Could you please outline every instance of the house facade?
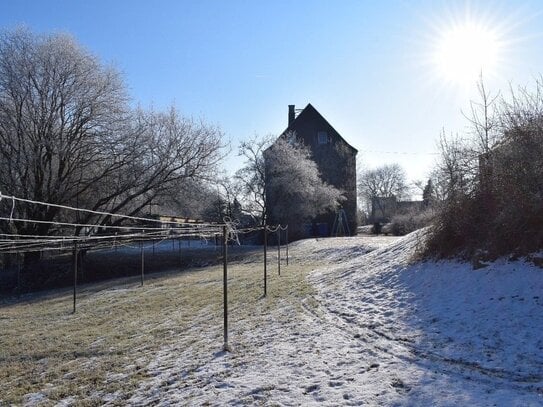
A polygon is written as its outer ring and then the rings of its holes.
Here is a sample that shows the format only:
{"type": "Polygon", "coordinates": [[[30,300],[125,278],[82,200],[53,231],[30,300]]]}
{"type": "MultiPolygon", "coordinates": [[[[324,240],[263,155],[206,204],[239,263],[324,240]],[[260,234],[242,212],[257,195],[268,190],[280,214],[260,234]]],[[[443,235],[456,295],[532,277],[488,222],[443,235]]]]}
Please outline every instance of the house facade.
{"type": "MultiPolygon", "coordinates": [[[[357,150],[348,143],[312,105],[308,104],[304,109],[296,110],[294,105],[288,105],[288,126],[281,134],[278,139],[285,138],[294,133],[298,141],[303,143],[310,149],[312,158],[315,162],[324,181],[342,191],[346,199],[342,202],[342,206],[336,211],[325,213],[310,221],[304,220],[304,225],[297,230],[304,230],[303,237],[318,236],[352,235],[356,233],[357,223],[356,165],[357,150]]],[[[274,223],[272,218],[269,223],[274,223]]]]}

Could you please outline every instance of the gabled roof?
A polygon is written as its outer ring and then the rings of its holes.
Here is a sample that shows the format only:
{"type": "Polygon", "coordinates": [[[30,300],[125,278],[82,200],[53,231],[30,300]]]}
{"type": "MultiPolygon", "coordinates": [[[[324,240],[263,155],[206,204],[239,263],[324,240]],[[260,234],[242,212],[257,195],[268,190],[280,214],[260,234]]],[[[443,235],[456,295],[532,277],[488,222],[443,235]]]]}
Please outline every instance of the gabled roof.
{"type": "Polygon", "coordinates": [[[279,137],[282,137],[286,133],[291,130],[292,130],[296,122],[301,118],[309,114],[314,113],[336,133],[341,141],[342,141],[357,154],[358,150],[348,143],[334,127],[319,113],[317,109],[315,109],[309,102],[306,107],[297,115],[292,123],[283,131],[279,137]]]}

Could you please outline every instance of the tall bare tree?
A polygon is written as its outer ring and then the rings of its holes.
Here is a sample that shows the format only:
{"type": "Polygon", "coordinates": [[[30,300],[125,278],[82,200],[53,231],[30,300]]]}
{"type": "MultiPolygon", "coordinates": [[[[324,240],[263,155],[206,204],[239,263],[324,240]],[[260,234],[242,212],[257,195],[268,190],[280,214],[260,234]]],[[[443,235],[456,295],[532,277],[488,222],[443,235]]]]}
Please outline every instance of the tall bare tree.
{"type": "MultiPolygon", "coordinates": [[[[25,30],[3,33],[0,37],[0,152],[2,156],[0,171],[0,186],[2,192],[40,201],[56,203],[67,203],[123,165],[126,153],[120,136],[126,123],[126,95],[120,76],[113,69],[101,66],[97,59],[80,48],[73,39],[65,35],[37,36],[25,30]]],[[[28,205],[17,205],[18,216],[47,221],[53,220],[58,212],[53,206],[46,209],[28,205]]],[[[49,229],[49,225],[26,224],[17,229],[27,232],[44,233],[49,229]]]]}
{"type": "Polygon", "coordinates": [[[371,197],[390,197],[395,196],[398,198],[402,198],[408,190],[408,187],[406,181],[405,171],[397,164],[389,164],[365,171],[360,175],[359,188],[361,193],[366,196],[371,197]]]}
{"type": "MultiPolygon", "coordinates": [[[[125,87],[117,71],[104,65],[67,35],[37,35],[25,30],[3,32],[0,36],[0,188],[1,193],[57,204],[77,205],[90,209],[137,214],[158,195],[168,193],[184,179],[204,176],[214,169],[221,156],[221,133],[219,129],[200,122],[184,118],[173,108],[167,113],[138,111],[133,112],[129,109],[125,87]]],[[[14,216],[41,221],[67,219],[104,224],[115,221],[106,217],[80,216],[76,219],[52,206],[45,208],[29,204],[17,204],[14,216]]],[[[46,234],[50,232],[51,224],[15,223],[6,226],[4,222],[0,227],[26,234],[46,234]]]]}
{"type": "MultiPolygon", "coordinates": [[[[216,166],[222,157],[221,150],[222,133],[216,128],[199,121],[184,118],[173,108],[167,113],[138,111],[133,121],[130,131],[126,134],[128,155],[121,170],[107,181],[107,187],[103,182],[101,185],[93,184],[97,190],[86,195],[87,206],[98,209],[105,208],[114,213],[122,212],[130,215],[139,214],[149,203],[175,195],[187,180],[204,182],[216,172],[216,166]]],[[[110,222],[108,218],[101,218],[101,222],[110,222]]],[[[86,220],[92,220],[90,216],[86,220]]]]}
{"type": "Polygon", "coordinates": [[[472,133],[474,136],[476,154],[489,154],[497,142],[500,136],[499,132],[500,128],[498,109],[500,93],[492,94],[486,87],[481,72],[477,85],[477,89],[479,96],[479,100],[470,100],[470,114],[464,114],[470,125],[472,133]]]}
{"type": "Polygon", "coordinates": [[[235,177],[240,186],[245,198],[243,204],[246,211],[256,219],[262,225],[264,224],[267,214],[266,196],[265,192],[266,186],[264,152],[271,144],[273,139],[271,136],[259,137],[256,136],[246,141],[240,143],[238,155],[245,158],[243,167],[236,172],[235,177]]]}

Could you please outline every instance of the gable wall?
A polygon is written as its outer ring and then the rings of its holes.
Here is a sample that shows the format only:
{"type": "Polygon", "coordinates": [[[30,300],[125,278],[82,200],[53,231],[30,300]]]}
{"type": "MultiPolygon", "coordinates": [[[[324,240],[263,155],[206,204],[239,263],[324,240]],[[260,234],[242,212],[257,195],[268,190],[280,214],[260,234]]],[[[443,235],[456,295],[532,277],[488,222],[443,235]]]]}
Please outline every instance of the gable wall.
{"type": "MultiPolygon", "coordinates": [[[[338,132],[309,104],[280,137],[285,137],[289,131],[295,131],[298,139],[310,148],[314,160],[317,164],[323,180],[328,183],[343,191],[347,199],[342,205],[346,213],[351,233],[355,233],[357,224],[356,219],[357,211],[356,198],[356,151],[343,140],[338,132]],[[318,131],[326,131],[331,142],[327,144],[318,144],[318,131]]],[[[330,232],[335,218],[335,213],[319,216],[315,221],[328,223],[330,232]]]]}

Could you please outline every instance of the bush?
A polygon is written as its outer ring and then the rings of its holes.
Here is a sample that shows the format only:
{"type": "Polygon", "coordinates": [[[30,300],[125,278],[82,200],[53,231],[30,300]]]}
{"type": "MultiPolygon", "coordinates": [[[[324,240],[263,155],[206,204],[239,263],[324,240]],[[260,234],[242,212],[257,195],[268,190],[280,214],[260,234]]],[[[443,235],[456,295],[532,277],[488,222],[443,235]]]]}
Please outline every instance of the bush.
{"type": "Polygon", "coordinates": [[[430,225],[434,217],[434,212],[431,208],[426,210],[412,210],[406,213],[395,215],[391,221],[391,231],[393,235],[400,236],[405,235],[414,231],[430,225]]]}
{"type": "Polygon", "coordinates": [[[470,258],[477,249],[481,248],[481,245],[485,240],[482,235],[485,234],[485,228],[481,225],[485,223],[484,219],[480,219],[482,213],[477,207],[477,202],[467,197],[463,197],[453,201],[444,202],[437,211],[432,225],[429,231],[429,236],[426,247],[426,254],[432,257],[445,258],[458,255],[462,257],[470,258]]]}
{"type": "Polygon", "coordinates": [[[493,146],[478,150],[476,145],[460,146],[453,143],[442,143],[442,160],[440,172],[446,191],[445,198],[439,208],[427,242],[426,255],[433,257],[449,257],[458,255],[472,259],[484,253],[486,258],[491,259],[505,255],[523,255],[543,249],[543,84],[540,80],[534,93],[530,94],[523,90],[513,96],[513,103],[508,104],[503,102],[496,116],[499,129],[493,146]]]}

